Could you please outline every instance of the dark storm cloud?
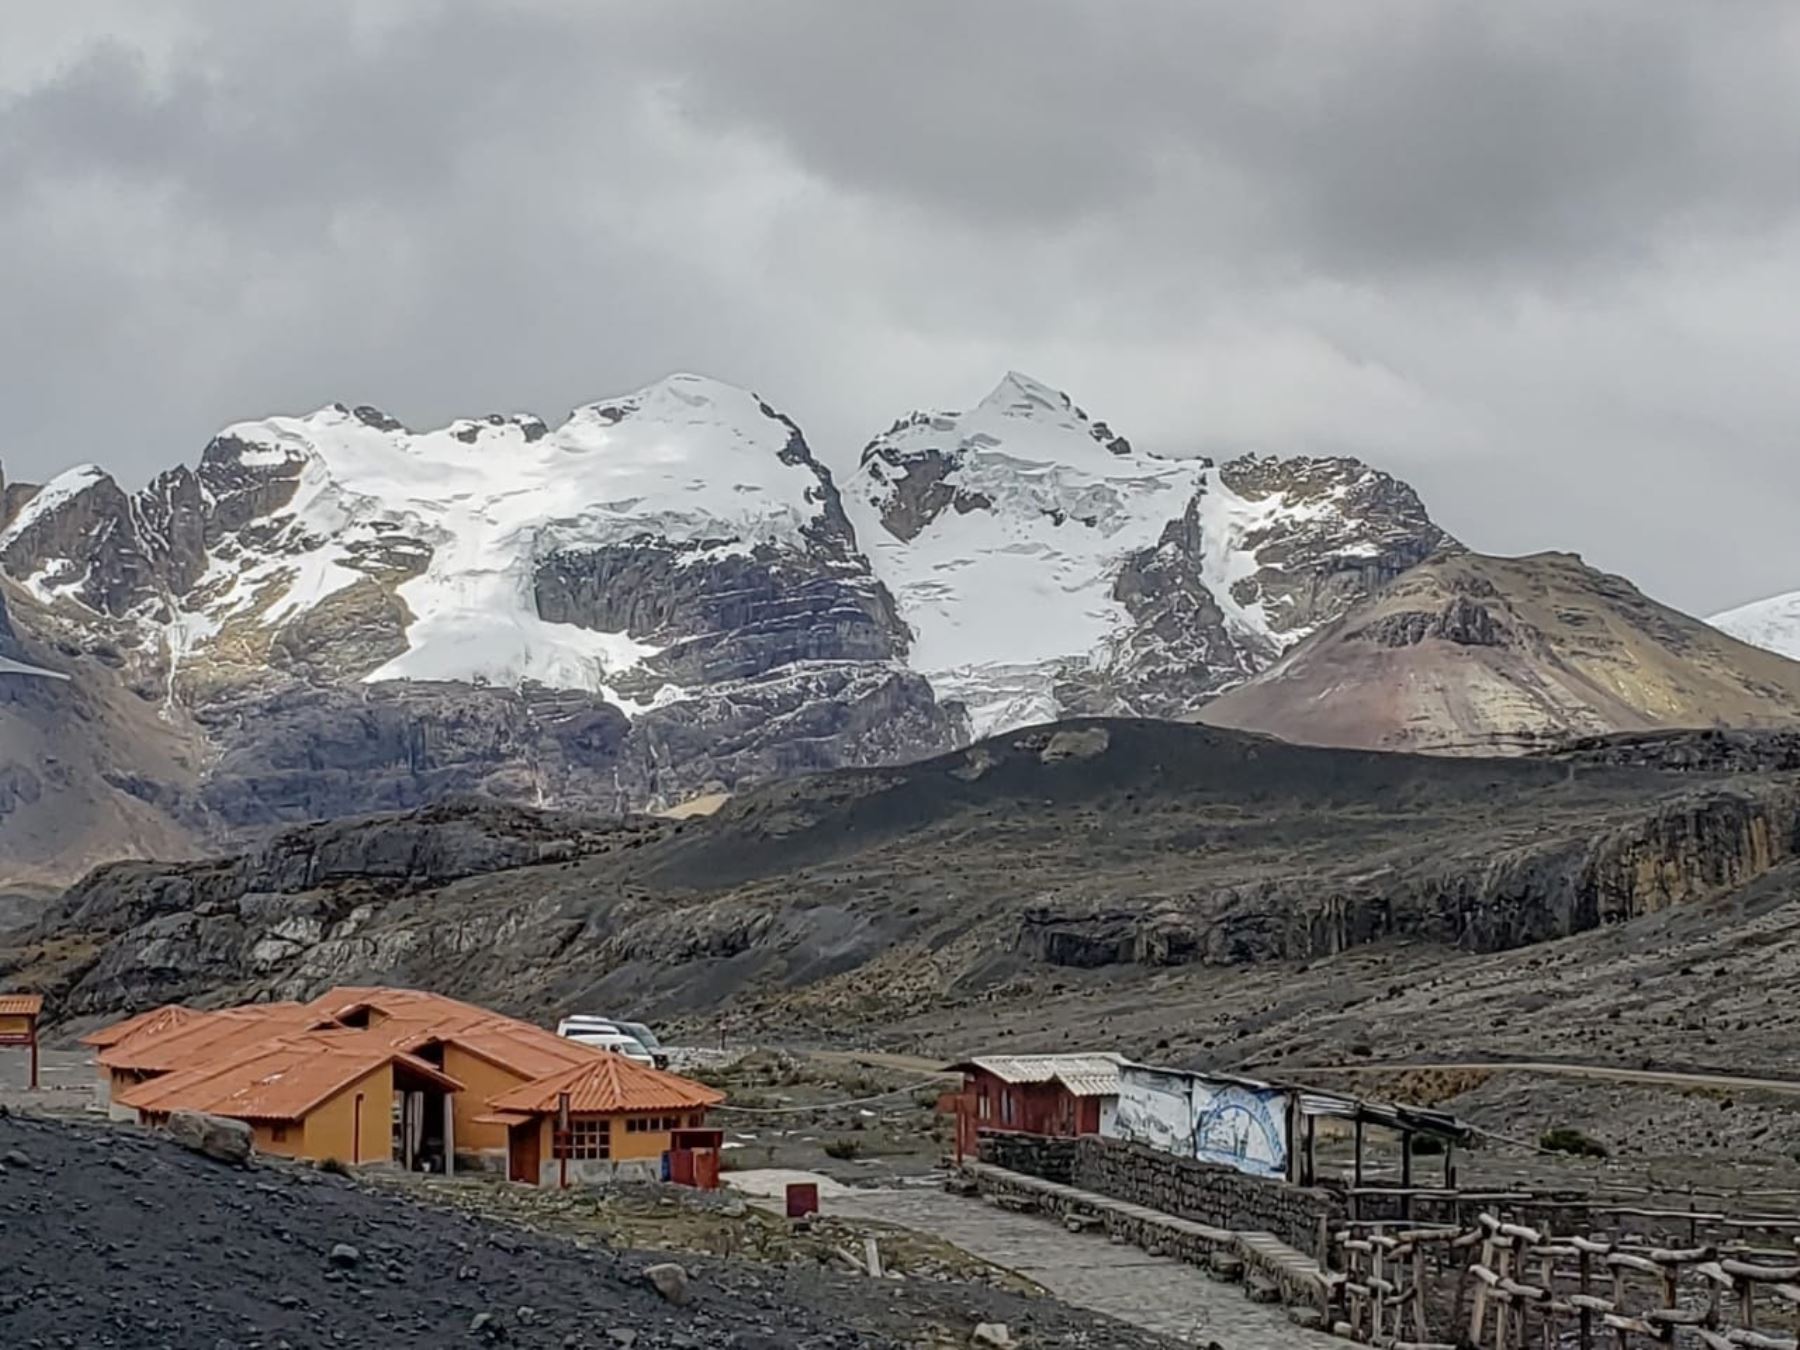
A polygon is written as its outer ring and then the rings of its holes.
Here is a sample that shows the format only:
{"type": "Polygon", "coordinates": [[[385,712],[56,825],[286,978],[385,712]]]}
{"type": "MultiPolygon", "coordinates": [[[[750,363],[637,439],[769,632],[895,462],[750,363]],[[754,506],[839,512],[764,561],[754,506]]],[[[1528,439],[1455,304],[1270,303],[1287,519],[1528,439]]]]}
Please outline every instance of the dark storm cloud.
{"type": "MultiPolygon", "coordinates": [[[[1284,245],[1312,265],[1407,272],[1435,264],[1552,263],[1628,252],[1671,225],[1762,225],[1800,198],[1800,94],[1792,77],[1796,27],[1780,7],[1508,0],[1503,6],[1421,0],[1230,5],[1154,0],[1110,6],[1075,0],[940,0],[871,9],[854,24],[832,22],[833,0],[765,0],[745,25],[683,24],[668,46],[688,72],[687,106],[719,128],[754,122],[831,180],[1013,228],[1108,216],[1175,177],[1216,190],[1198,203],[1202,237],[1222,225],[1242,244],[1284,245]]],[[[701,7],[675,4],[674,13],[696,20],[701,7]]]]}
{"type": "Polygon", "coordinates": [[[1060,383],[1142,443],[1176,451],[1353,452],[1413,479],[1450,529],[1494,551],[1573,546],[1680,604],[1703,610],[1800,583],[1800,545],[1786,525],[1800,496],[1800,399],[1787,375],[1800,323],[1783,299],[1800,286],[1800,11],[1776,2],[1375,0],[1250,4],[1178,0],[755,0],[487,0],[319,0],[303,5],[43,1],[10,6],[0,75],[0,450],[12,474],[40,475],[91,458],[136,479],[195,451],[222,422],[341,399],[373,401],[420,425],[495,407],[561,412],[682,367],[753,385],[792,410],[837,463],[907,407],[966,403],[1010,365],[1060,383]]]}

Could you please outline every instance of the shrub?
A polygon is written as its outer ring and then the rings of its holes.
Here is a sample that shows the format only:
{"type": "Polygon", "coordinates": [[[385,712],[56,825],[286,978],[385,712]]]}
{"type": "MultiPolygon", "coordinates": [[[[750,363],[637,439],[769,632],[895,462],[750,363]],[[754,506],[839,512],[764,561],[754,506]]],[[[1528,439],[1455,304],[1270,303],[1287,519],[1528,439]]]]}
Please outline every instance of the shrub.
{"type": "Polygon", "coordinates": [[[1445,1150],[1445,1141],[1438,1136],[1430,1135],[1417,1135],[1413,1142],[1413,1152],[1415,1156],[1435,1156],[1442,1155],[1445,1150]]]}
{"type": "Polygon", "coordinates": [[[1580,1157],[1603,1158],[1608,1157],[1608,1150],[1605,1145],[1573,1127],[1561,1126],[1546,1130],[1540,1137],[1539,1146],[1546,1151],[1580,1157]]]}
{"type": "Polygon", "coordinates": [[[862,1149],[861,1141],[850,1138],[839,1138],[823,1144],[823,1150],[828,1157],[839,1160],[853,1160],[860,1156],[862,1149]]]}

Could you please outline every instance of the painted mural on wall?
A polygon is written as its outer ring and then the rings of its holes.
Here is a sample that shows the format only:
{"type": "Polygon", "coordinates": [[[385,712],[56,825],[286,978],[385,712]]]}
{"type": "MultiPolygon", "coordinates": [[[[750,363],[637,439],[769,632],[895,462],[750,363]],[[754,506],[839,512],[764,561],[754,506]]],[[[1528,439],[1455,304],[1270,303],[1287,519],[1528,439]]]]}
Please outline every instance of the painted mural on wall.
{"type": "Polygon", "coordinates": [[[1253,1176],[1284,1178],[1288,1169],[1287,1101],[1285,1092],[1181,1072],[1130,1065],[1121,1068],[1120,1091],[1114,1128],[1101,1132],[1200,1161],[1226,1165],[1253,1176]]]}
{"type": "Polygon", "coordinates": [[[1288,1165],[1286,1093],[1271,1089],[1254,1089],[1232,1084],[1211,1084],[1196,1078],[1193,1089],[1193,1155],[1200,1160],[1225,1164],[1252,1175],[1277,1178],[1286,1177],[1288,1165]]]}

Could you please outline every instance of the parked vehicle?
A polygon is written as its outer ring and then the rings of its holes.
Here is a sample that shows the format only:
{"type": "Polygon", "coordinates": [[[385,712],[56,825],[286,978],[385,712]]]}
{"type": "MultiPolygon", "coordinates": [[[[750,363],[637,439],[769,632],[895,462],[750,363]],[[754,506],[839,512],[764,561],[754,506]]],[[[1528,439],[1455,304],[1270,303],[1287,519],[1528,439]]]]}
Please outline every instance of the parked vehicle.
{"type": "Polygon", "coordinates": [[[669,1058],[660,1041],[648,1026],[640,1022],[615,1020],[614,1024],[624,1033],[633,1037],[652,1054],[658,1068],[667,1068],[669,1058]]]}
{"type": "Polygon", "coordinates": [[[603,1030],[588,1026],[577,1026],[563,1033],[565,1039],[606,1051],[619,1054],[635,1062],[655,1068],[655,1058],[636,1039],[617,1030],[603,1030]]]}
{"type": "MultiPolygon", "coordinates": [[[[669,1061],[658,1040],[649,1027],[641,1023],[590,1015],[577,1014],[562,1018],[558,1023],[557,1034],[565,1038],[580,1040],[584,1043],[599,1044],[599,1038],[620,1037],[636,1046],[643,1056],[633,1055],[629,1057],[659,1068],[666,1068],[669,1061]]],[[[608,1044],[605,1048],[619,1048],[608,1044]]]]}

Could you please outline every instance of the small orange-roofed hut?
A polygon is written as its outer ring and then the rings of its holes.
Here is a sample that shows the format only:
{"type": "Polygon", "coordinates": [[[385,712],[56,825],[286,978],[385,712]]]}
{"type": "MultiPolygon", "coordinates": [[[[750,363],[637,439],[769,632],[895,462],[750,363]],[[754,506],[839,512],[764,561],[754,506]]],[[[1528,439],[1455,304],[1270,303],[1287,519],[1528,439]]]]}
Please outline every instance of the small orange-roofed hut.
{"type": "Polygon", "coordinates": [[[33,994],[0,993],[0,1047],[23,1047],[29,1052],[29,1086],[33,1091],[39,1087],[39,1050],[37,1029],[43,1003],[42,996],[33,994]]]}
{"type": "Polygon", "coordinates": [[[595,1059],[494,1096],[481,1120],[507,1128],[507,1174],[513,1181],[550,1186],[564,1186],[634,1175],[654,1180],[662,1175],[665,1153],[712,1151],[716,1176],[716,1155],[722,1136],[706,1128],[706,1112],[724,1100],[723,1094],[697,1082],[605,1052],[595,1059]]]}

